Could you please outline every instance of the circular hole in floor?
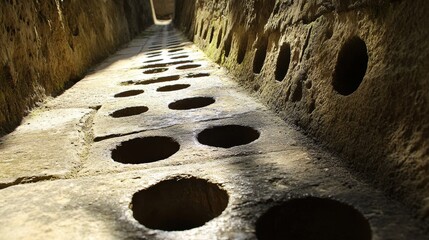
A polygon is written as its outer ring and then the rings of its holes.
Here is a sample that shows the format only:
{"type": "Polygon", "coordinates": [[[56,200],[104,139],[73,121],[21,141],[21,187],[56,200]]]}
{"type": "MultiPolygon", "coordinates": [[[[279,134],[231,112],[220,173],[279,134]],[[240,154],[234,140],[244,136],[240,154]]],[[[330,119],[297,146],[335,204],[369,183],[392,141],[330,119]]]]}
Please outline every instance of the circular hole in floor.
{"type": "Polygon", "coordinates": [[[170,76],[160,77],[158,78],[142,81],[135,83],[138,85],[146,85],[151,84],[164,82],[175,81],[180,79],[180,76],[178,75],[172,75],[170,76]]]}
{"type": "Polygon", "coordinates": [[[164,59],[153,59],[155,60],[150,60],[143,62],[146,63],[153,63],[162,61],[164,59]]]}
{"type": "Polygon", "coordinates": [[[332,84],[335,91],[345,96],[349,95],[356,91],[360,85],[366,73],[368,62],[368,53],[366,45],[364,41],[358,37],[353,37],[344,44],[339,53],[332,84]]]}
{"type": "Polygon", "coordinates": [[[113,96],[116,98],[129,97],[138,95],[144,93],[144,90],[130,90],[126,91],[119,93],[113,96]]]}
{"type": "Polygon", "coordinates": [[[189,86],[190,88],[190,84],[176,84],[174,85],[170,85],[161,87],[156,90],[159,92],[163,92],[176,91],[188,88],[189,86]]]}
{"type": "Polygon", "coordinates": [[[178,55],[180,56],[176,56],[169,58],[172,59],[180,59],[187,58],[190,56],[186,55],[178,55]]]}
{"type": "Polygon", "coordinates": [[[154,74],[163,72],[168,71],[168,68],[157,68],[153,69],[147,70],[142,73],[146,74],[154,74]]]}
{"type": "Polygon", "coordinates": [[[353,207],[335,200],[323,198],[311,197],[295,199],[287,201],[281,205],[271,208],[256,221],[256,235],[258,239],[263,240],[291,239],[312,240],[326,239],[333,240],[369,240],[372,238],[370,225],[363,215],[353,207]]]}
{"type": "Polygon", "coordinates": [[[120,110],[118,110],[109,115],[112,117],[115,118],[119,118],[133,116],[141,114],[147,112],[149,109],[145,106],[136,106],[132,107],[128,107],[120,110]]]}
{"type": "Polygon", "coordinates": [[[187,64],[189,65],[185,65],[176,67],[176,69],[180,70],[189,69],[197,68],[201,66],[200,64],[187,64]]]}
{"type": "Polygon", "coordinates": [[[146,57],[148,58],[153,58],[162,56],[162,54],[156,54],[152,55],[146,57]]]}
{"type": "Polygon", "coordinates": [[[175,110],[184,110],[195,109],[205,107],[215,103],[215,99],[211,97],[191,97],[193,98],[188,98],[176,101],[168,105],[169,108],[175,110]]]}
{"type": "Polygon", "coordinates": [[[191,74],[187,74],[186,77],[189,78],[197,78],[210,76],[210,74],[208,73],[189,73],[191,74]]]}
{"type": "Polygon", "coordinates": [[[256,140],[260,137],[260,132],[252,128],[247,126],[235,125],[225,125],[221,126],[217,126],[205,129],[197,135],[197,140],[202,144],[215,147],[228,148],[248,144],[256,140]]]}
{"type": "Polygon", "coordinates": [[[157,63],[159,64],[152,64],[141,67],[139,68],[142,69],[155,68],[159,68],[166,67],[170,64],[161,63],[157,63]]]}
{"type": "Polygon", "coordinates": [[[180,144],[172,138],[163,136],[153,136],[149,137],[137,138],[120,143],[112,152],[111,156],[114,161],[126,164],[136,164],[149,163],[169,158],[171,156],[177,152],[180,148],[180,144]]]}
{"type": "Polygon", "coordinates": [[[149,52],[145,54],[147,55],[155,55],[160,54],[163,52],[161,51],[157,51],[153,52],[149,52]]]}
{"type": "Polygon", "coordinates": [[[170,53],[178,52],[184,50],[184,48],[177,48],[179,49],[174,49],[167,51],[170,53]]]}
{"type": "Polygon", "coordinates": [[[228,193],[217,184],[209,182],[207,180],[189,176],[182,176],[162,181],[146,189],[141,190],[133,195],[130,207],[133,212],[133,217],[141,224],[151,229],[157,229],[167,231],[178,231],[187,230],[202,226],[207,222],[217,217],[224,211],[228,204],[229,198],[228,193]]]}

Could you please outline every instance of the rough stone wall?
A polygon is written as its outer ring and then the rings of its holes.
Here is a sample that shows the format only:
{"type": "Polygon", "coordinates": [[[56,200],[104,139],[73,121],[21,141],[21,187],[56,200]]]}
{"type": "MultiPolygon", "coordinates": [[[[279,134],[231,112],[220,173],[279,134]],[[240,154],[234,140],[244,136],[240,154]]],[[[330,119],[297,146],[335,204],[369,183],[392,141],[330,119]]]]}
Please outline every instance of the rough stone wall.
{"type": "Polygon", "coordinates": [[[413,1],[397,0],[376,0],[345,1],[331,0],[311,1],[237,0],[233,1],[183,0],[177,4],[176,11],[176,25],[185,30],[210,57],[230,69],[240,83],[252,92],[286,120],[296,124],[328,147],[344,156],[352,168],[389,193],[417,209],[422,217],[429,216],[429,83],[429,33],[427,13],[429,9],[429,2],[422,0],[413,1]]]}
{"type": "Polygon", "coordinates": [[[149,0],[117,0],[113,1],[99,0],[48,0],[44,1],[32,0],[28,1],[6,0],[0,2],[0,131],[0,135],[10,132],[20,121],[27,111],[46,96],[58,93],[65,88],[66,84],[77,80],[93,64],[110,53],[146,27],[152,23],[151,10],[149,0]]]}
{"type": "Polygon", "coordinates": [[[153,3],[156,15],[158,19],[163,20],[167,20],[172,18],[174,14],[175,10],[175,0],[153,0],[153,3]]]}

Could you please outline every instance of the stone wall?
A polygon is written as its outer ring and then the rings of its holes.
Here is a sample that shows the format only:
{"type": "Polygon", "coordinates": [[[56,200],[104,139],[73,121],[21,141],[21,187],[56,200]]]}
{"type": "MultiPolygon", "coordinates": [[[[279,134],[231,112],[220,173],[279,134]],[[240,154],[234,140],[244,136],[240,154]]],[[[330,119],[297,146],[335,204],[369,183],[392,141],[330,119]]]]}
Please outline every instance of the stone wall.
{"type": "Polygon", "coordinates": [[[176,9],[176,25],[183,30],[213,59],[229,69],[241,84],[286,120],[294,123],[326,146],[342,155],[353,169],[374,184],[418,210],[420,216],[429,217],[429,73],[429,33],[427,13],[429,9],[429,2],[423,0],[409,1],[402,0],[352,1],[325,0],[319,1],[239,0],[235,1],[183,0],[178,2],[176,9]]]}
{"type": "Polygon", "coordinates": [[[0,135],[10,132],[17,125],[28,110],[47,96],[58,94],[65,88],[67,84],[78,80],[89,67],[109,54],[152,23],[151,10],[149,0],[118,0],[114,1],[98,0],[48,0],[44,1],[32,0],[26,1],[6,0],[0,2],[0,72],[0,135]]]}

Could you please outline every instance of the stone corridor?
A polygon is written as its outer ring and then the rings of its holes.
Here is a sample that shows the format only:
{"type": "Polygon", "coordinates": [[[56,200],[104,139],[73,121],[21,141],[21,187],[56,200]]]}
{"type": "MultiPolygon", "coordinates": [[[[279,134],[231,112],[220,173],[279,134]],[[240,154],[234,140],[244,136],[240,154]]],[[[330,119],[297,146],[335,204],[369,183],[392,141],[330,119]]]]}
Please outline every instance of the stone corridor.
{"type": "Polygon", "coordinates": [[[402,204],[391,199],[347,169],[337,157],[323,149],[293,126],[285,122],[251,95],[242,89],[227,70],[214,63],[180,32],[171,25],[153,25],[120,50],[90,71],[87,76],[56,98],[51,98],[32,112],[14,132],[2,138],[0,144],[0,239],[257,239],[414,239],[428,239],[421,230],[422,226],[402,204]]]}

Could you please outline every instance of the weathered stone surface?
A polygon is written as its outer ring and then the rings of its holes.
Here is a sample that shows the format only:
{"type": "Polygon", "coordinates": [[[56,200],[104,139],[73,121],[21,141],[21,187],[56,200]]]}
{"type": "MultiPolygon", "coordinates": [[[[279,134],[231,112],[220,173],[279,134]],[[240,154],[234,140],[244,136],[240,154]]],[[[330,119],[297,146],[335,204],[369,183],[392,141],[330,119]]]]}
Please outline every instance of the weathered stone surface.
{"type": "Polygon", "coordinates": [[[429,149],[428,132],[429,100],[427,75],[429,46],[426,14],[429,10],[429,4],[423,0],[410,2],[406,1],[272,1],[263,0],[243,1],[184,1],[177,2],[175,23],[210,57],[228,68],[237,78],[238,82],[256,95],[272,109],[279,113],[282,118],[299,126],[333,150],[341,153],[350,165],[386,191],[418,210],[420,215],[426,218],[429,214],[429,149]],[[352,82],[359,73],[349,75],[355,67],[364,69],[361,84],[352,82]],[[339,83],[350,90],[339,89],[335,79],[342,74],[347,75],[339,83]],[[337,63],[340,57],[348,63],[337,63]],[[367,54],[368,61],[360,56],[367,54]]]}
{"type": "Polygon", "coordinates": [[[0,1],[0,19],[2,31],[0,38],[0,135],[10,132],[16,127],[29,108],[33,107],[47,96],[56,95],[81,77],[89,67],[101,59],[114,52],[116,48],[127,41],[152,23],[150,0],[131,0],[109,1],[102,0],[90,1],[81,0],[67,1],[52,0],[42,1],[30,0],[32,1],[0,1]]]}
{"type": "Polygon", "coordinates": [[[82,159],[87,151],[86,141],[90,140],[91,136],[85,136],[88,134],[88,121],[90,120],[93,110],[87,109],[62,109],[45,111],[41,109],[30,114],[21,125],[12,133],[2,138],[0,142],[0,150],[1,154],[0,163],[0,187],[3,188],[15,184],[59,178],[69,177],[78,171],[82,163],[82,159]]]}

